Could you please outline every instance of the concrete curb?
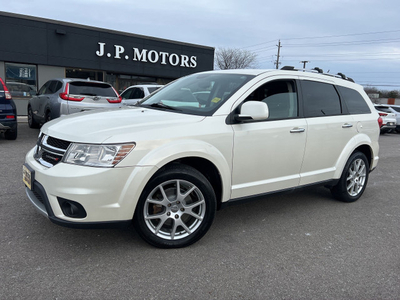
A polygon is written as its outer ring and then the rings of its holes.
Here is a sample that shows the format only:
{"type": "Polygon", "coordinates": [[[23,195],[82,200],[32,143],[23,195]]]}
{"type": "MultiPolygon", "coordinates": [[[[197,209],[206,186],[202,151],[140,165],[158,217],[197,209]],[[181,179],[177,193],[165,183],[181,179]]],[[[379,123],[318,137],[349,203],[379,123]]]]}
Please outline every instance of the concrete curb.
{"type": "Polygon", "coordinates": [[[20,123],[27,123],[28,121],[28,120],[27,116],[17,116],[17,122],[20,123]]]}

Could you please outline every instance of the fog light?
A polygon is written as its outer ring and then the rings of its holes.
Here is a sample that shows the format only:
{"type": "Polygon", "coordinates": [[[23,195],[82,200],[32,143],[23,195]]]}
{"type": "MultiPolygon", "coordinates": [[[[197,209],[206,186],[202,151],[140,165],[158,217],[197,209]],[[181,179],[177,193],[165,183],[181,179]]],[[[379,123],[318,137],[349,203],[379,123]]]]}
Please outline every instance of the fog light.
{"type": "Polygon", "coordinates": [[[88,215],[82,205],[77,202],[74,201],[61,198],[57,198],[60,206],[64,215],[68,217],[75,218],[84,218],[88,215]]]}

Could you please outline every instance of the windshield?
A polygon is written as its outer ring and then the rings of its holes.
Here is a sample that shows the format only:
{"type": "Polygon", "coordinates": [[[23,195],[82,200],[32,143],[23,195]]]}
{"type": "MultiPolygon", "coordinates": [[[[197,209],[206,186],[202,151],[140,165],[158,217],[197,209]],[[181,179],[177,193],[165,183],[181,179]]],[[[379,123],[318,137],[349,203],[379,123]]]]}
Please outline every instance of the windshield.
{"type": "Polygon", "coordinates": [[[213,114],[223,103],[241,87],[251,79],[255,77],[251,75],[211,73],[201,73],[188,76],[180,79],[163,88],[140,104],[140,106],[146,107],[150,107],[158,109],[170,109],[174,111],[185,113],[208,116],[213,114]]]}

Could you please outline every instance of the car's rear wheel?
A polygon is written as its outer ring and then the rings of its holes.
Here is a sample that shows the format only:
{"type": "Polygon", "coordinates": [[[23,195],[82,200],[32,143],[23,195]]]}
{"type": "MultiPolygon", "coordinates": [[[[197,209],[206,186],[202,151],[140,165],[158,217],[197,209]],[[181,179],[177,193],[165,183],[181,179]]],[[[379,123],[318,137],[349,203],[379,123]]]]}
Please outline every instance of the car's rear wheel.
{"type": "Polygon", "coordinates": [[[366,187],[368,181],[369,175],[369,163],[365,155],[361,152],[354,152],[350,157],[346,164],[339,182],[330,190],[335,198],[341,201],[348,202],[353,202],[359,199],[363,193],[366,187]]]}
{"type": "Polygon", "coordinates": [[[29,105],[28,110],[28,126],[31,128],[37,128],[39,127],[39,123],[35,121],[33,114],[32,108],[29,105]]]}
{"type": "Polygon", "coordinates": [[[136,208],[134,219],[134,226],[143,239],[152,245],[162,248],[176,248],[188,246],[194,243],[204,236],[214,220],[216,208],[216,200],[214,192],[211,185],[204,175],[195,169],[188,166],[180,166],[168,167],[150,180],[143,191],[136,208]]]}

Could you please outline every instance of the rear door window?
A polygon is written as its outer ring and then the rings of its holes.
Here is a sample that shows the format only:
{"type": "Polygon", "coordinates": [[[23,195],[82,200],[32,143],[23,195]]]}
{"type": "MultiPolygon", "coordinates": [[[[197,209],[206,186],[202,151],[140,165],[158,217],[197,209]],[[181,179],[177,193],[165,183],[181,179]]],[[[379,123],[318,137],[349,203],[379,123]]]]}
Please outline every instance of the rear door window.
{"type": "Polygon", "coordinates": [[[301,82],[303,99],[304,101],[304,112],[306,117],[319,117],[336,115],[340,115],[342,111],[341,109],[341,105],[339,96],[335,88],[332,84],[303,80],[301,82]]]}

